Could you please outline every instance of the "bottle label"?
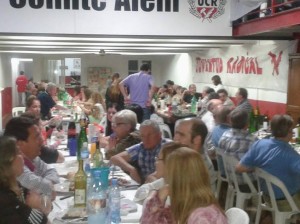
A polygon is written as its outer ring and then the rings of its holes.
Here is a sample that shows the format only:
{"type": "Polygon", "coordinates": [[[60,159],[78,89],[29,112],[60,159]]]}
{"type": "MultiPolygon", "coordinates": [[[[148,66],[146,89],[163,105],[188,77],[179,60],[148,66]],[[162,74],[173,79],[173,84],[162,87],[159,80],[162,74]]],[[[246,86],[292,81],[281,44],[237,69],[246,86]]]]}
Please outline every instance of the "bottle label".
{"type": "Polygon", "coordinates": [[[74,204],[76,205],[81,204],[85,204],[85,202],[86,190],[84,189],[75,189],[74,200],[74,204]]]}

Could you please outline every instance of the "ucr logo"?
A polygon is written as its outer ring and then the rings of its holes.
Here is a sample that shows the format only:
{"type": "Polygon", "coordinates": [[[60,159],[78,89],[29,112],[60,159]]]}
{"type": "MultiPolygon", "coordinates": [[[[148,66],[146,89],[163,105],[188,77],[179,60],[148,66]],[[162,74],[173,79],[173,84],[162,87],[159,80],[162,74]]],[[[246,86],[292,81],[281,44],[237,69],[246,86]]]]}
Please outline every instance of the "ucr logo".
{"type": "Polygon", "coordinates": [[[202,19],[202,23],[204,20],[208,20],[210,22],[212,22],[213,19],[215,19],[221,15],[224,14],[225,9],[224,8],[226,4],[227,0],[188,0],[189,5],[190,3],[190,8],[189,10],[191,14],[199,18],[200,19],[202,19]]]}

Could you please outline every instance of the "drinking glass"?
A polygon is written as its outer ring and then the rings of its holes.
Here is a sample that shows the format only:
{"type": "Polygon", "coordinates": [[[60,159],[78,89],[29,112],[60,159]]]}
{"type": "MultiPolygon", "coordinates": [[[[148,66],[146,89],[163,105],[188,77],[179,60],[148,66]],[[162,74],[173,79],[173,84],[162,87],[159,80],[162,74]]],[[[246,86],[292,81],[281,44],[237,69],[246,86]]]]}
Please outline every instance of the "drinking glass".
{"type": "Polygon", "coordinates": [[[52,206],[51,197],[45,194],[41,194],[41,209],[44,214],[49,214],[51,212],[52,208],[52,206]]]}

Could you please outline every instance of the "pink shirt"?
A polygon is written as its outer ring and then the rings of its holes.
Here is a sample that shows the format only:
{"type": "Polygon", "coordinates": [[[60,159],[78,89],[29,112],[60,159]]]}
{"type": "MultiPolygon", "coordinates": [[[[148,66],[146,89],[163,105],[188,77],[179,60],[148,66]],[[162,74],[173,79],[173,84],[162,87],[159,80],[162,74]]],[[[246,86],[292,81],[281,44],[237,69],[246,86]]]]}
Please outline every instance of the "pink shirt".
{"type": "MultiPolygon", "coordinates": [[[[146,202],[140,222],[140,223],[144,224],[149,223],[172,224],[176,224],[172,217],[171,213],[170,208],[165,206],[160,200],[157,191],[153,197],[152,197],[146,202]]],[[[214,205],[209,205],[211,206],[197,208],[191,213],[187,220],[187,224],[228,224],[227,219],[223,213],[214,205]]]]}

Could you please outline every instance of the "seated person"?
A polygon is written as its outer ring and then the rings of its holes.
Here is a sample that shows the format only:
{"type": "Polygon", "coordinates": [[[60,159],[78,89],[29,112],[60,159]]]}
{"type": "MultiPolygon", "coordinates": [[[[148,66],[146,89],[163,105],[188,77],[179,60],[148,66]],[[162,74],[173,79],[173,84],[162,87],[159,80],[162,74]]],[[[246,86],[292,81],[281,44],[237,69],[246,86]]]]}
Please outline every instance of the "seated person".
{"type": "Polygon", "coordinates": [[[105,148],[106,148],[106,158],[110,160],[111,156],[115,155],[121,152],[125,151],[125,149],[140,142],[140,138],[139,133],[136,129],[137,119],[136,115],[133,111],[125,109],[118,112],[113,116],[112,120],[112,124],[113,134],[108,137],[108,143],[105,148]]]}
{"type": "MultiPolygon", "coordinates": [[[[100,122],[100,125],[102,125],[104,129],[105,130],[104,135],[105,136],[110,136],[113,132],[111,125],[113,115],[119,111],[121,110],[121,108],[118,104],[114,103],[109,103],[107,107],[107,109],[106,118],[100,122]]],[[[100,138],[100,141],[102,137],[103,137],[102,135],[100,138]]]]}
{"type": "Polygon", "coordinates": [[[57,104],[56,103],[53,99],[52,97],[56,96],[57,90],[57,89],[56,85],[52,83],[48,83],[46,89],[46,91],[38,93],[38,99],[40,100],[41,106],[41,118],[44,120],[48,120],[52,117],[51,116],[50,110],[54,107],[59,110],[65,110],[66,108],[57,104]]]}
{"type": "Polygon", "coordinates": [[[229,98],[228,93],[225,89],[219,89],[217,92],[218,96],[219,94],[219,98],[223,103],[223,105],[229,107],[231,109],[233,109],[235,106],[232,100],[229,98]]]}
{"type": "Polygon", "coordinates": [[[171,152],[168,156],[166,161],[164,177],[167,183],[163,187],[156,191],[152,192],[145,202],[142,216],[140,222],[143,223],[158,223],[162,224],[177,223],[184,223],[191,224],[198,223],[221,224],[228,224],[227,219],[223,211],[220,207],[211,188],[209,175],[207,171],[206,166],[200,154],[194,150],[187,147],[180,147],[171,152]],[[172,205],[168,205],[167,200],[169,196],[172,205]]]}
{"type": "Polygon", "coordinates": [[[49,168],[47,164],[42,161],[39,157],[43,141],[38,125],[31,119],[23,117],[13,117],[7,124],[5,128],[4,136],[10,136],[15,137],[17,141],[17,145],[22,153],[24,160],[24,172],[17,178],[21,185],[26,188],[33,191],[47,195],[51,196],[52,200],[54,200],[56,195],[53,189],[53,185],[59,182],[59,176],[54,168],[49,168]]]}
{"type": "Polygon", "coordinates": [[[94,123],[98,124],[100,123],[102,119],[105,114],[103,108],[100,104],[96,104],[92,106],[90,115],[88,115],[88,119],[90,124],[94,124],[94,123]]]}
{"type": "Polygon", "coordinates": [[[136,192],[135,197],[135,201],[141,204],[142,204],[144,200],[150,194],[152,190],[157,190],[164,186],[165,184],[164,178],[165,170],[165,166],[166,160],[168,155],[176,149],[185,146],[181,144],[173,142],[170,142],[163,145],[158,155],[155,160],[155,171],[153,174],[149,175],[146,181],[146,183],[139,187],[136,192]],[[148,193],[144,194],[146,188],[146,192],[148,193]]]}
{"type": "Polygon", "coordinates": [[[204,143],[207,136],[208,132],[207,128],[203,121],[197,118],[185,118],[177,121],[175,126],[175,130],[174,141],[179,143],[184,144],[193,149],[199,153],[200,153],[208,170],[210,177],[211,186],[213,190],[215,190],[217,177],[211,160],[207,154],[204,150],[204,143]]]}
{"type": "Polygon", "coordinates": [[[46,215],[50,212],[43,209],[40,195],[33,192],[29,193],[26,189],[21,187],[18,182],[17,179],[18,176],[22,175],[24,167],[24,161],[22,156],[16,144],[16,140],[12,137],[2,136],[0,139],[0,207],[1,207],[0,211],[1,223],[10,223],[14,224],[18,223],[31,224],[47,224],[47,217],[46,215]]]}
{"type": "MultiPolygon", "coordinates": [[[[47,140],[45,136],[43,136],[43,132],[44,128],[41,124],[41,122],[40,118],[29,112],[27,112],[23,114],[22,113],[21,117],[25,117],[31,119],[35,122],[36,125],[38,125],[41,131],[44,142],[44,143],[41,148],[41,153],[39,157],[46,163],[48,164],[55,163],[61,163],[65,161],[65,159],[62,153],[57,150],[54,146],[55,145],[48,146],[46,145],[47,141],[47,140]]],[[[56,144],[58,144],[61,142],[59,141],[60,142],[56,144]]]]}
{"type": "Polygon", "coordinates": [[[155,170],[155,157],[157,157],[163,144],[167,142],[167,139],[162,139],[160,130],[159,126],[155,121],[149,120],[145,120],[140,127],[140,137],[142,141],[141,143],[132,146],[126,149],[126,151],[120,153],[110,158],[111,163],[120,167],[131,176],[132,179],[139,183],[143,183],[147,179],[148,175],[152,174],[155,170]]]}
{"type": "MultiPolygon", "coordinates": [[[[29,112],[33,114],[37,117],[40,117],[41,115],[41,104],[39,99],[35,96],[32,95],[28,97],[26,101],[26,112],[29,112]]],[[[46,133],[49,138],[53,130],[57,125],[57,124],[61,123],[62,117],[60,116],[56,116],[48,120],[40,120],[42,127],[43,125],[43,130],[47,129],[47,131],[46,133]]]]}
{"type": "MultiPolygon", "coordinates": [[[[269,139],[262,139],[255,142],[241,159],[236,168],[237,172],[251,172],[256,166],[275,176],[281,180],[285,185],[289,192],[292,196],[299,209],[300,205],[300,154],[296,151],[293,148],[289,143],[293,134],[293,119],[288,115],[275,115],[271,120],[271,132],[274,137],[269,139]]],[[[274,189],[278,207],[282,211],[286,211],[290,210],[288,203],[284,198],[283,193],[278,189],[274,189]]],[[[269,192],[265,189],[261,189],[265,192],[269,192]]]]}
{"type": "Polygon", "coordinates": [[[201,94],[195,91],[198,89],[196,89],[196,85],[194,84],[190,84],[188,90],[184,91],[183,96],[183,102],[190,104],[193,97],[195,96],[197,102],[199,99],[200,97],[201,99],[201,94]]]}
{"type": "Polygon", "coordinates": [[[180,86],[176,86],[175,91],[175,95],[173,95],[172,100],[172,105],[175,101],[177,105],[183,104],[182,103],[183,99],[182,98],[182,87],[180,86]]]}

